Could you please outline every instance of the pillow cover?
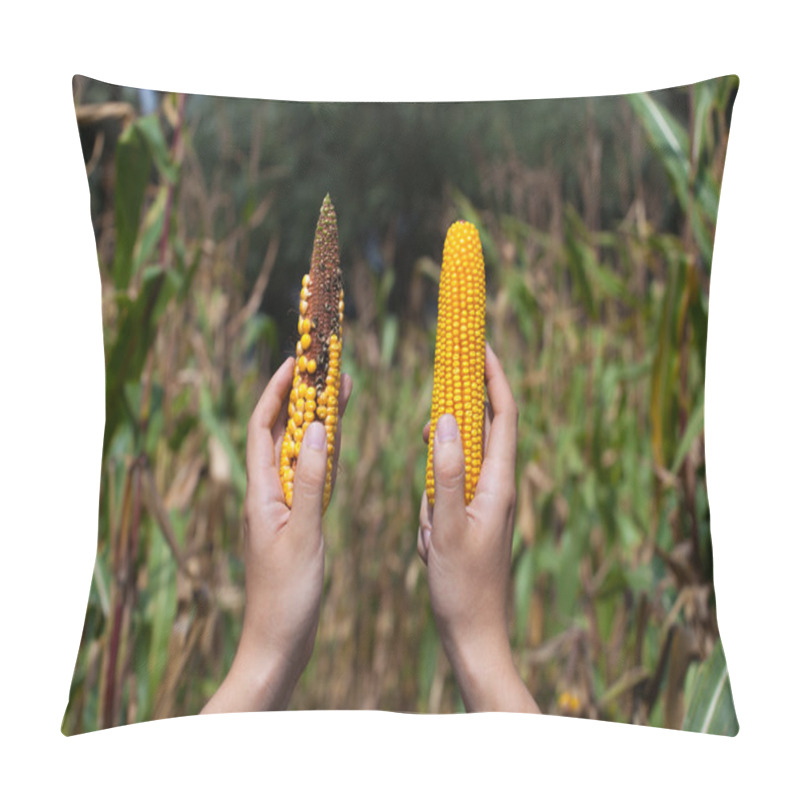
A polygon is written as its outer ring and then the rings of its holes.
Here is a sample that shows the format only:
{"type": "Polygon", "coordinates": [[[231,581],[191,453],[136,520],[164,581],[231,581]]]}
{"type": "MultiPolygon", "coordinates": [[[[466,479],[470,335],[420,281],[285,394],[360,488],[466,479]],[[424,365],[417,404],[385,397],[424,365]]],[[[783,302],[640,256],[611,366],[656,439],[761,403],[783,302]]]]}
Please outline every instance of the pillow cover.
{"type": "Polygon", "coordinates": [[[703,435],[705,356],[712,249],[727,137],[738,80],[733,76],[646,94],[559,100],[458,103],[301,103],[180,95],[114,86],[76,75],[74,93],[103,289],[106,401],[97,556],[63,731],[68,734],[198,712],[223,680],[238,644],[244,604],[244,558],[240,534],[247,421],[269,377],[295,348],[299,283],[308,266],[319,205],[328,193],[336,205],[344,289],[342,370],[352,376],[354,389],[343,427],[338,479],[325,519],[326,564],[322,606],[314,653],[291,698],[290,709],[367,709],[443,713],[463,710],[462,698],[437,634],[416,537],[427,460],[422,431],[430,413],[438,279],[445,233],[452,221],[465,218],[479,229],[486,270],[486,333],[508,377],[519,412],[515,515],[509,603],[509,634],[518,674],[545,713],[735,735],[738,727],[716,619],[703,435]]]}

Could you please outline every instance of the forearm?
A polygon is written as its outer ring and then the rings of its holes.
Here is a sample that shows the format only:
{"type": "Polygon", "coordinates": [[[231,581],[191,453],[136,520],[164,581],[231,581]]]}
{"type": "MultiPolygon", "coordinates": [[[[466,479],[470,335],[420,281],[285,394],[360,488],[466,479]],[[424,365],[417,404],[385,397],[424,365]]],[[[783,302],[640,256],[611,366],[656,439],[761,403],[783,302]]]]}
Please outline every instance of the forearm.
{"type": "Polygon", "coordinates": [[[507,637],[496,635],[490,638],[471,642],[450,640],[445,643],[445,651],[452,666],[466,710],[470,712],[492,711],[534,713],[541,712],[516,669],[507,637]]]}
{"type": "Polygon", "coordinates": [[[287,707],[297,680],[293,671],[277,660],[259,662],[238,652],[229,672],[218,689],[201,711],[202,714],[217,713],[233,713],[251,711],[283,710],[287,707]]]}

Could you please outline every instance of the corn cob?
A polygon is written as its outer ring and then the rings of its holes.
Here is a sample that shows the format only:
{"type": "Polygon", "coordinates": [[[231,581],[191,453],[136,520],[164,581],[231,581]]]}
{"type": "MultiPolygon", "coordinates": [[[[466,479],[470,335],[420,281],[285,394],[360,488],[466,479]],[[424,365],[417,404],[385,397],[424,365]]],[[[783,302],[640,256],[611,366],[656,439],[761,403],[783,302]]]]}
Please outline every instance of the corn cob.
{"type": "Polygon", "coordinates": [[[330,499],[335,437],[338,423],[338,407],[344,299],[339,257],[338,232],[336,215],[330,196],[326,195],[321,208],[316,230],[309,273],[303,276],[300,296],[295,368],[289,402],[287,426],[282,444],[280,463],[280,477],[287,505],[292,506],[294,474],[303,437],[307,428],[315,419],[324,423],[327,436],[327,467],[323,501],[323,513],[327,507],[330,499]]]}
{"type": "Polygon", "coordinates": [[[434,505],[433,447],[436,425],[441,414],[453,414],[458,424],[465,456],[465,500],[467,504],[473,499],[482,461],[484,408],[485,310],[485,274],[482,250],[478,230],[469,222],[459,221],[451,225],[446,236],[440,280],[431,419],[426,476],[426,489],[430,506],[434,505]]]}

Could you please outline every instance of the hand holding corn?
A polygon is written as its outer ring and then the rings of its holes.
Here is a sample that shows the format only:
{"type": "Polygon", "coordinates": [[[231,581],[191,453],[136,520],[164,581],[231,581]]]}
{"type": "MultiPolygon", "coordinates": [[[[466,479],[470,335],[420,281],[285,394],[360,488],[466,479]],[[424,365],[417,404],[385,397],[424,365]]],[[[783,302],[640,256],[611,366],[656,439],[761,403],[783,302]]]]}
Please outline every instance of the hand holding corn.
{"type": "Polygon", "coordinates": [[[514,511],[516,498],[515,472],[517,409],[508,383],[496,356],[487,344],[485,351],[485,376],[489,402],[483,421],[486,446],[474,496],[468,505],[465,498],[466,462],[456,418],[448,413],[440,418],[431,442],[429,424],[422,433],[432,450],[432,470],[435,486],[435,504],[432,508],[427,493],[423,493],[418,534],[418,553],[427,566],[432,609],[446,655],[452,665],[467,711],[540,711],[513,665],[507,629],[506,606],[509,584],[514,511]]]}
{"type": "MultiPolygon", "coordinates": [[[[246,600],[243,631],[231,670],[202,713],[285,709],[295,685],[311,657],[318,623],[323,582],[324,552],[321,521],[329,459],[326,430],[319,420],[308,426],[298,455],[291,510],[286,504],[278,468],[287,419],[287,407],[295,366],[294,358],[288,358],[275,373],[258,402],[248,426],[246,462],[247,480],[243,517],[246,600]]],[[[343,415],[352,389],[352,379],[343,374],[338,412],[343,415]]],[[[338,433],[334,443],[330,484],[334,484],[339,445],[338,433]]]]}
{"type": "Polygon", "coordinates": [[[324,558],[321,517],[327,507],[335,481],[340,439],[339,419],[344,412],[353,385],[350,376],[340,374],[343,310],[342,276],[340,271],[337,219],[330,196],[325,197],[318,217],[309,273],[303,277],[300,298],[296,358],[288,358],[269,382],[249,422],[247,441],[247,483],[244,506],[244,531],[246,602],[243,631],[231,671],[202,712],[285,709],[295,685],[312,654],[318,623],[323,582],[324,558]]]}

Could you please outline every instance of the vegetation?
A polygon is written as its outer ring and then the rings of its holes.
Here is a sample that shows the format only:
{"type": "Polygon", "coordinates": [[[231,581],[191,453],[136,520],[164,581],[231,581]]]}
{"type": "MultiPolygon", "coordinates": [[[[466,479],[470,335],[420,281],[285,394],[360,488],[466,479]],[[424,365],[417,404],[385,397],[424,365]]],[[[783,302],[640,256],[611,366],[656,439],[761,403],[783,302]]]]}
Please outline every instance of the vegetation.
{"type": "Polygon", "coordinates": [[[486,266],[486,333],[512,384],[520,415],[510,631],[520,673],[545,712],[735,734],[737,725],[716,624],[703,438],[703,397],[709,280],[716,213],[736,77],[651,95],[521,103],[429,104],[300,104],[162,95],[155,111],[143,115],[138,93],[76,78],[75,101],[89,183],[102,284],[107,390],[97,558],[64,729],[68,733],[197,712],[218,685],[233,658],[243,613],[243,570],[240,535],[246,422],[273,369],[295,348],[299,278],[307,271],[320,199],[329,191],[337,209],[345,298],[342,367],[355,386],[343,424],[339,476],[325,520],[327,555],[322,614],[314,656],[294,694],[292,707],[450,712],[462,707],[429,610],[424,568],[415,551],[419,505],[425,486],[426,450],[421,433],[430,413],[439,267],[445,231],[454,219],[467,219],[480,230],[486,266]]]}

